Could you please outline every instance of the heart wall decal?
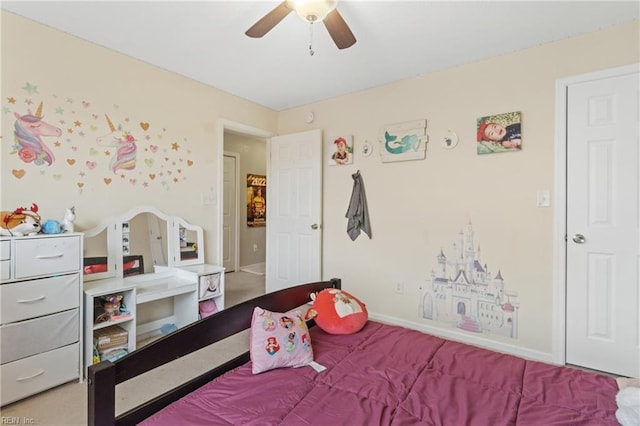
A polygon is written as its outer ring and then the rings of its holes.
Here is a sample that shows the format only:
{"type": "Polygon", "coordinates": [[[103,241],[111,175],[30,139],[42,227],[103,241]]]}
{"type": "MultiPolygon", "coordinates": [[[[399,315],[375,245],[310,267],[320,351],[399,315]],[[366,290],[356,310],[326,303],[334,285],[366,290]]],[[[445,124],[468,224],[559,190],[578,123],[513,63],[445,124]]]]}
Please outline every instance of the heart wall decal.
{"type": "Polygon", "coordinates": [[[27,172],[23,169],[14,169],[13,168],[12,173],[16,178],[21,179],[26,173],[27,172]]]}
{"type": "Polygon", "coordinates": [[[148,122],[141,122],[139,123],[141,128],[145,131],[147,131],[148,130],[150,126],[148,122]]]}

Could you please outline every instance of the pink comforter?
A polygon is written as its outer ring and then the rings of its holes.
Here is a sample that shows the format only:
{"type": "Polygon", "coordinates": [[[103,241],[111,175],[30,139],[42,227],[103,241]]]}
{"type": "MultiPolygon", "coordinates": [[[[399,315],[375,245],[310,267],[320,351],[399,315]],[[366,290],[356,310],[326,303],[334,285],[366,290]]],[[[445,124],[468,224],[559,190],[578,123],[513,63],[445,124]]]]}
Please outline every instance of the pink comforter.
{"type": "Polygon", "coordinates": [[[219,378],[146,420],[144,425],[397,425],[492,425],[617,425],[615,418],[617,385],[612,377],[527,360],[443,339],[408,329],[370,321],[361,332],[353,335],[328,335],[314,326],[311,336],[316,361],[328,369],[318,374],[310,367],[278,369],[252,376],[250,363],[219,378]]]}

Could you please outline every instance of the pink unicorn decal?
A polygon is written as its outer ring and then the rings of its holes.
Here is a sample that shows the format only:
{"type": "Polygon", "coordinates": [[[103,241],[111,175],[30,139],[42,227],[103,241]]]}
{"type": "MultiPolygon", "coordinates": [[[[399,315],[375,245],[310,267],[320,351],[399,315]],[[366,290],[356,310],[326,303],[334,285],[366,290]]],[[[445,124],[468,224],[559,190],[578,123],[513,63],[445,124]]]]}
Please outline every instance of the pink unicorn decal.
{"type": "Polygon", "coordinates": [[[63,130],[41,120],[43,119],[42,111],[43,104],[41,101],[34,116],[29,109],[26,114],[21,116],[16,112],[14,114],[16,118],[14,135],[14,139],[16,143],[15,147],[21,160],[26,163],[33,163],[37,165],[41,165],[45,163],[50,166],[55,159],[54,155],[50,149],[43,143],[41,136],[61,136],[63,130]]]}
{"type": "Polygon", "coordinates": [[[124,135],[116,134],[118,131],[109,118],[105,113],[105,117],[109,126],[110,132],[103,136],[97,138],[98,145],[103,146],[110,146],[117,147],[117,153],[111,158],[110,165],[110,169],[117,174],[118,170],[132,170],[136,168],[137,154],[137,150],[136,139],[128,132],[123,132],[124,135]]]}

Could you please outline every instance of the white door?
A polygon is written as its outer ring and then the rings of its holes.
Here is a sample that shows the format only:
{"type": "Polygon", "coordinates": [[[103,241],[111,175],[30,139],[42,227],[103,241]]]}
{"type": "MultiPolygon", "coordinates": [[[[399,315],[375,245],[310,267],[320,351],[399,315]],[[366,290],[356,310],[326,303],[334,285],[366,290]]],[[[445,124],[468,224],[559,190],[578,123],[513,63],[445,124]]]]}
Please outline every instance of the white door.
{"type": "Polygon", "coordinates": [[[267,230],[267,252],[266,291],[271,292],[303,283],[321,280],[321,240],[322,158],[322,142],[320,129],[301,133],[274,137],[269,140],[268,150],[270,154],[268,167],[267,230]]]}
{"type": "Polygon", "coordinates": [[[223,265],[226,272],[236,271],[236,261],[237,225],[236,221],[237,217],[237,163],[237,157],[232,155],[225,154],[223,165],[223,260],[223,265]]]}
{"type": "Polygon", "coordinates": [[[567,96],[567,224],[566,363],[632,377],[640,377],[639,258],[639,179],[639,74],[635,73],[569,85],[567,96]]]}

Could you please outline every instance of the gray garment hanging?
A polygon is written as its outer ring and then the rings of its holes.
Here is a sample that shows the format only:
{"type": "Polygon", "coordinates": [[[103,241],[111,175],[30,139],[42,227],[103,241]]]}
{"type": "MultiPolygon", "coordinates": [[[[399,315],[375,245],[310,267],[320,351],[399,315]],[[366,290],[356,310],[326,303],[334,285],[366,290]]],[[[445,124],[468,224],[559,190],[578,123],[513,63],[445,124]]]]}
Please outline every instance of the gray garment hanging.
{"type": "Polygon", "coordinates": [[[363,180],[360,174],[360,170],[351,175],[354,181],[353,189],[348,209],[346,215],[348,219],[347,232],[353,242],[359,235],[361,230],[371,238],[371,230],[368,211],[363,180]]]}

